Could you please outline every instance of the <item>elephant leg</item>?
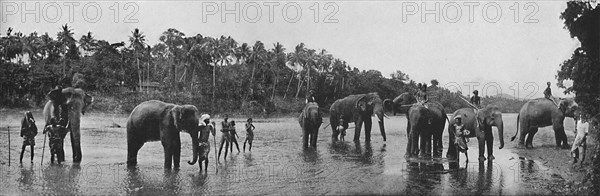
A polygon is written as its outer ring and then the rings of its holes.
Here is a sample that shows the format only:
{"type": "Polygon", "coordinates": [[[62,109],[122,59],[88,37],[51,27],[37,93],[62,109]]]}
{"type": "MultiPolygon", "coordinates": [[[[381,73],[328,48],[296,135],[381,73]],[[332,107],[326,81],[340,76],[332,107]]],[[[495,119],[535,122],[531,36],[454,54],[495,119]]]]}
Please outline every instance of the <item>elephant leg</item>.
{"type": "Polygon", "coordinates": [[[80,132],[77,130],[72,129],[70,132],[71,141],[73,156],[73,162],[77,162],[77,163],[81,162],[82,156],[81,148],[80,143],[80,132]]]}
{"type": "Polygon", "coordinates": [[[418,146],[419,151],[418,156],[421,157],[425,155],[426,151],[426,139],[424,135],[422,134],[420,134],[419,139],[419,148],[418,146]]]}
{"type": "Polygon", "coordinates": [[[519,128],[518,126],[518,131],[520,131],[519,136],[519,146],[523,147],[525,146],[525,142],[526,136],[527,136],[529,131],[530,131],[531,127],[527,121],[528,120],[522,120],[522,121],[519,128]]]}
{"type": "Polygon", "coordinates": [[[131,136],[128,135],[128,140],[127,144],[128,148],[127,157],[127,165],[131,166],[135,166],[137,163],[137,155],[139,150],[143,145],[145,143],[141,142],[135,141],[135,139],[131,136]]]}
{"type": "Polygon", "coordinates": [[[169,144],[167,142],[163,141],[162,143],[164,151],[164,168],[166,168],[170,169],[172,165],[173,155],[173,151],[174,153],[173,147],[169,144]]]}
{"type": "Polygon", "coordinates": [[[339,136],[340,132],[338,132],[337,127],[339,122],[337,119],[340,118],[335,115],[332,115],[330,118],[330,125],[332,129],[332,142],[337,141],[339,136]]]}
{"type": "Polygon", "coordinates": [[[484,158],[485,144],[485,133],[482,132],[485,130],[480,130],[476,133],[477,137],[479,150],[479,161],[481,162],[486,160],[485,156],[484,158]]]}
{"type": "Polygon", "coordinates": [[[355,131],[354,138],[353,140],[355,141],[359,141],[361,129],[363,124],[363,120],[362,117],[360,117],[356,120],[355,125],[355,131]]]}
{"type": "Polygon", "coordinates": [[[181,142],[179,137],[176,137],[175,141],[172,147],[171,147],[173,150],[173,154],[172,156],[174,168],[176,168],[176,169],[180,167],[180,163],[181,149],[181,142]]]}
{"type": "Polygon", "coordinates": [[[532,141],[533,141],[533,137],[534,137],[538,130],[538,128],[536,127],[531,127],[528,132],[525,144],[526,146],[526,148],[533,148],[532,141]]]}
{"type": "Polygon", "coordinates": [[[311,144],[313,148],[314,146],[315,150],[317,146],[318,134],[318,127],[312,132],[311,137],[311,144]]]}
{"type": "Polygon", "coordinates": [[[447,152],[446,157],[450,159],[454,159],[458,160],[459,153],[458,150],[455,145],[455,127],[451,125],[449,125],[448,128],[449,141],[448,146],[449,147],[447,152]]]}
{"type": "Polygon", "coordinates": [[[490,126],[490,129],[485,131],[485,140],[488,153],[488,159],[491,160],[495,159],[495,157],[493,155],[493,136],[492,131],[490,126]]]}
{"type": "Polygon", "coordinates": [[[368,118],[364,120],[365,130],[365,141],[371,141],[370,136],[371,136],[372,120],[371,118],[368,118]]]}
{"type": "Polygon", "coordinates": [[[443,149],[442,138],[441,138],[443,131],[443,127],[442,127],[440,131],[436,131],[433,136],[433,151],[434,149],[433,156],[436,157],[441,157],[442,155],[443,149]]]}
{"type": "Polygon", "coordinates": [[[558,147],[562,147],[563,149],[567,149],[571,147],[568,145],[566,133],[565,133],[563,124],[561,123],[563,122],[557,122],[553,124],[553,129],[555,133],[555,139],[557,146],[558,147]]]}
{"type": "Polygon", "coordinates": [[[307,128],[305,128],[307,127],[303,128],[303,147],[306,148],[308,147],[309,141],[309,134],[307,128]]]}

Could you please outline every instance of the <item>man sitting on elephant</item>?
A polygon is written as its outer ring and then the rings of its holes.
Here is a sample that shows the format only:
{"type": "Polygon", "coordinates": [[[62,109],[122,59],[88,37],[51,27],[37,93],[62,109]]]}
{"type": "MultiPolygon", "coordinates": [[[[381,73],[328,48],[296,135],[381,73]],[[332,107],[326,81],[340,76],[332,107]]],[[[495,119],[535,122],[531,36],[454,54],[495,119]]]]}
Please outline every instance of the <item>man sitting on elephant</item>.
{"type": "Polygon", "coordinates": [[[208,142],[210,134],[214,136],[216,136],[215,126],[215,122],[210,122],[210,116],[207,114],[203,114],[200,119],[199,130],[199,142],[198,151],[200,172],[202,172],[202,163],[204,160],[205,167],[204,171],[206,172],[208,167],[209,157],[208,155],[210,151],[210,143],[208,142]]]}
{"type": "Polygon", "coordinates": [[[554,99],[552,95],[550,85],[552,84],[549,82],[547,82],[547,87],[544,91],[544,94],[545,98],[551,100],[558,108],[558,105],[554,99]]]}
{"type": "Polygon", "coordinates": [[[480,109],[481,107],[481,100],[480,102],[481,98],[478,95],[478,90],[474,90],[473,92],[473,96],[471,97],[470,102],[472,104],[477,108],[480,109]]]}
{"type": "Polygon", "coordinates": [[[418,90],[415,97],[416,97],[418,105],[419,104],[423,104],[427,102],[427,96],[426,92],[427,90],[427,86],[428,85],[419,83],[418,86],[418,90]]]}

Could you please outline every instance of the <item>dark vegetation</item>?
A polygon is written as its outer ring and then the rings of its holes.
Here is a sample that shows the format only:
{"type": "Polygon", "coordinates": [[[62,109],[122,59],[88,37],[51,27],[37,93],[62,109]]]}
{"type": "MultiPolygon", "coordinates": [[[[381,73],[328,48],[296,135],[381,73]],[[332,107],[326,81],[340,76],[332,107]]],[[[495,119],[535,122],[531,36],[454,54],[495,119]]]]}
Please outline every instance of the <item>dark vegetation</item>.
{"type": "MultiPolygon", "coordinates": [[[[40,34],[33,32],[28,35],[8,29],[5,35],[0,35],[0,93],[0,107],[42,107],[46,100],[46,93],[57,85],[81,87],[96,98],[90,110],[100,112],[127,113],[142,101],[156,99],[179,104],[194,104],[206,112],[215,113],[233,113],[263,115],[285,115],[298,113],[304,105],[304,97],[309,90],[314,90],[317,102],[326,109],[336,100],[351,94],[377,92],[382,99],[392,99],[404,92],[416,92],[416,82],[400,70],[386,77],[378,70],[359,70],[324,50],[309,49],[303,42],[289,50],[279,43],[275,43],[269,48],[259,40],[255,44],[239,43],[230,37],[224,36],[216,38],[199,35],[189,36],[175,29],[169,29],[161,34],[158,44],[148,45],[144,34],[135,28],[126,42],[112,43],[96,38],[89,32],[78,39],[74,39],[74,30],[65,24],[54,38],[48,33],[40,34]]],[[[430,81],[428,93],[432,100],[441,102],[449,112],[468,106],[457,94],[439,86],[439,80],[430,81]]],[[[499,103],[502,108],[507,108],[506,112],[514,112],[522,103],[516,100],[495,98],[491,97],[487,103],[499,103]]]]}

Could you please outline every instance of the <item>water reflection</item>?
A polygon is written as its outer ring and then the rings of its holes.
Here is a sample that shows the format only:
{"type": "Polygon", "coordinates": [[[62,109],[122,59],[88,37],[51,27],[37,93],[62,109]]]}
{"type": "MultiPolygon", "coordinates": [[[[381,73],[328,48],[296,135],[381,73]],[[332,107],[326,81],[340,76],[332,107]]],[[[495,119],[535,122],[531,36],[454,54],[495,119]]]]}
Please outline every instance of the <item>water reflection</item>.
{"type": "Polygon", "coordinates": [[[34,183],[36,177],[35,172],[33,165],[31,165],[27,168],[23,167],[20,169],[20,176],[17,181],[19,182],[19,190],[27,192],[32,191],[34,183]]]}

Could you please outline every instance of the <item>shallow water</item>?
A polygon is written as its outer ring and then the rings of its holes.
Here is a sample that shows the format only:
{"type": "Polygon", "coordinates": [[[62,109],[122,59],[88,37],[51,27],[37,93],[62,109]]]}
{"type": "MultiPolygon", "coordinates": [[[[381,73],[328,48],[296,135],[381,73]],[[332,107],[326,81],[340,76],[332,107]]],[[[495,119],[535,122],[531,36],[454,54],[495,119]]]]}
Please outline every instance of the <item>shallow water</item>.
{"type": "MultiPolygon", "coordinates": [[[[66,163],[50,165],[47,147],[44,157],[44,163],[40,165],[43,139],[41,132],[36,138],[34,164],[30,163],[28,149],[25,155],[23,164],[18,164],[18,155],[22,141],[18,134],[20,115],[3,114],[0,132],[0,155],[2,159],[0,167],[0,189],[3,194],[48,194],[53,195],[76,194],[145,194],[157,195],[186,193],[205,194],[263,195],[268,194],[304,195],[323,194],[419,194],[431,195],[497,194],[510,195],[533,194],[553,194],[547,190],[539,186],[553,182],[552,171],[536,160],[526,160],[513,153],[510,148],[498,150],[498,140],[494,144],[495,160],[478,163],[477,139],[469,141],[469,154],[470,162],[466,162],[463,153],[459,163],[440,158],[404,158],[406,143],[406,117],[396,116],[386,119],[387,141],[382,141],[377,123],[373,123],[372,142],[364,143],[364,132],[359,143],[350,141],[331,143],[331,127],[320,130],[317,149],[302,150],[300,126],[294,118],[275,119],[259,119],[255,122],[256,130],[252,152],[234,152],[216,166],[212,141],[208,174],[200,173],[197,165],[190,165],[186,163],[192,157],[190,136],[181,132],[182,146],[181,168],[177,170],[163,170],[163,151],[160,142],[145,143],[138,155],[138,167],[126,168],[126,137],[125,128],[111,128],[113,123],[123,126],[127,120],[125,115],[88,114],[82,118],[82,141],[83,161],[79,164],[73,163],[69,137],[65,140],[66,163]],[[11,130],[11,166],[8,165],[7,124],[11,130]]],[[[509,138],[514,134],[516,114],[505,114],[505,142],[511,147],[509,138]]],[[[244,135],[242,119],[232,119],[238,121],[239,146],[242,151],[244,135]]],[[[39,111],[35,115],[39,128],[44,124],[39,111]]],[[[351,128],[345,139],[352,140],[354,132],[351,128]]],[[[444,148],[448,146],[447,132],[444,132],[444,148]]],[[[568,130],[573,123],[565,121],[568,130]]],[[[536,142],[545,142],[551,145],[552,140],[536,142]]]]}

